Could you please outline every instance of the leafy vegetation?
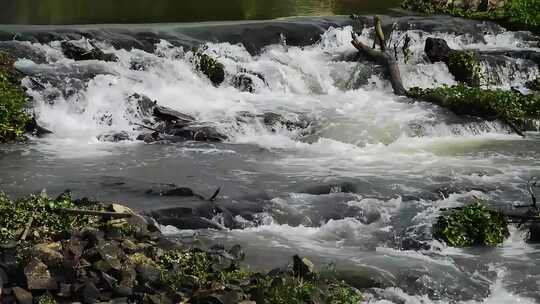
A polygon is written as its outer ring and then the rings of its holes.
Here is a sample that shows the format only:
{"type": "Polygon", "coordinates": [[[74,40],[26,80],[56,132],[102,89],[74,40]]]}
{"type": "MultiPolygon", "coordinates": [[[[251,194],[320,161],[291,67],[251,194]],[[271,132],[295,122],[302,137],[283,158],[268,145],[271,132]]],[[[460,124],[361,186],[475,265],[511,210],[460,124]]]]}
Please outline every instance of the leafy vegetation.
{"type": "Polygon", "coordinates": [[[475,53],[471,52],[461,51],[459,52],[452,52],[449,56],[448,66],[450,73],[454,75],[455,79],[460,82],[467,84],[473,87],[479,87],[481,83],[483,77],[481,67],[478,59],[475,53]]]}
{"type": "Polygon", "coordinates": [[[86,216],[72,215],[57,211],[63,208],[71,208],[75,207],[69,195],[63,195],[56,199],[51,199],[44,193],[37,195],[33,195],[16,200],[11,200],[5,193],[0,193],[0,245],[18,240],[24,231],[28,222],[31,220],[32,232],[27,236],[26,240],[32,242],[43,242],[51,239],[56,235],[97,224],[95,217],[86,216]]]}
{"type": "Polygon", "coordinates": [[[540,0],[508,0],[502,7],[481,11],[473,10],[455,6],[453,1],[417,0],[405,0],[401,2],[403,8],[429,14],[443,14],[474,19],[494,21],[512,29],[529,30],[536,32],[540,31],[540,0]]]}
{"type": "Polygon", "coordinates": [[[454,112],[459,115],[467,115],[476,116],[488,119],[499,119],[506,122],[510,122],[518,126],[524,126],[529,119],[540,119],[540,96],[534,95],[524,95],[518,92],[499,90],[490,90],[468,87],[462,84],[450,87],[446,86],[433,89],[428,89],[412,88],[407,92],[409,97],[435,103],[454,112]]]}
{"type": "Polygon", "coordinates": [[[26,95],[19,82],[19,78],[13,67],[14,61],[5,54],[0,52],[0,143],[5,142],[13,141],[23,136],[25,126],[29,119],[28,115],[25,113],[24,108],[26,101],[26,95]]]}
{"type": "Polygon", "coordinates": [[[501,213],[487,208],[482,201],[475,199],[472,203],[462,208],[451,209],[443,212],[433,227],[433,237],[440,240],[445,241],[448,245],[456,247],[463,247],[476,245],[487,246],[494,246],[504,241],[509,235],[507,218],[501,213]]]}

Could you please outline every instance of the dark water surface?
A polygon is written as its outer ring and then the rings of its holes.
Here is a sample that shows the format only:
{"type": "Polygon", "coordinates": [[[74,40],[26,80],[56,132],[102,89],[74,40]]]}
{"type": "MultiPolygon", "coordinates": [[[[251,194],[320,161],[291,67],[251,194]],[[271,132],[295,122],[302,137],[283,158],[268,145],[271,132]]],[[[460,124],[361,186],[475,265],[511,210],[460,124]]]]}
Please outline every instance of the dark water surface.
{"type": "Polygon", "coordinates": [[[1,0],[0,5],[0,24],[91,24],[114,23],[152,23],[175,22],[187,22],[266,19],[290,16],[300,16],[307,15],[311,16],[348,14],[353,13],[385,13],[388,9],[400,6],[398,0],[369,1],[365,0],[231,0],[227,1],[217,0],[122,0],[32,0],[1,0]]]}

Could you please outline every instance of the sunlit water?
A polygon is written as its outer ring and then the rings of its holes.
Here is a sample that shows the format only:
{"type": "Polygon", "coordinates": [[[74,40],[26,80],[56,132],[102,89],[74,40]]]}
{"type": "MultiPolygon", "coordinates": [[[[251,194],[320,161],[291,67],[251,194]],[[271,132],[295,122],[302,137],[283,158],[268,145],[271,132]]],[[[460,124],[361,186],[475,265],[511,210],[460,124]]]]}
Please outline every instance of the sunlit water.
{"type": "MultiPolygon", "coordinates": [[[[192,187],[199,193],[209,194],[222,186],[221,200],[233,205],[265,204],[253,222],[237,216],[236,220],[244,223],[244,229],[199,232],[203,242],[239,243],[247,247],[249,266],[256,268],[268,268],[286,264],[291,255],[298,252],[311,257],[322,267],[330,262],[349,276],[368,276],[380,283],[380,288],[366,290],[366,302],[376,303],[537,303],[540,286],[540,247],[525,243],[523,232],[515,229],[507,242],[493,249],[453,249],[431,240],[431,228],[440,208],[463,205],[474,196],[484,198],[497,205],[527,204],[530,200],[524,184],[531,175],[540,175],[540,134],[531,132],[525,139],[514,135],[504,126],[494,122],[466,122],[430,104],[414,103],[392,94],[389,83],[380,78],[370,65],[343,60],[355,52],[350,42],[351,27],[329,29],[314,46],[292,47],[284,43],[267,46],[257,55],[251,55],[243,46],[226,43],[209,43],[206,52],[218,58],[226,66],[227,80],[221,87],[215,87],[195,70],[189,59],[193,54],[164,40],[157,43],[154,52],[115,49],[105,42],[99,42],[98,46],[119,56],[119,63],[75,62],[62,56],[59,42],[44,44],[24,42],[25,46],[46,57],[46,63],[37,63],[29,59],[19,59],[17,66],[46,87],[34,90],[31,78],[25,78],[40,123],[55,132],[53,136],[23,144],[2,147],[0,157],[0,188],[16,196],[44,188],[54,194],[69,188],[78,196],[86,195],[102,200],[120,200],[139,210],[168,206],[197,205],[192,201],[145,196],[145,191],[156,183],[172,183],[192,187]],[[140,132],[132,124],[141,121],[126,98],[133,93],[142,94],[213,125],[230,137],[226,143],[146,144],[134,141],[115,143],[99,142],[95,137],[107,131],[127,131],[134,137],[140,132]],[[238,123],[237,116],[244,111],[256,114],[272,111],[293,119],[302,115],[313,122],[308,134],[283,128],[272,131],[258,122],[238,123]],[[267,82],[255,80],[255,93],[241,92],[229,84],[231,79],[241,68],[262,74],[267,82]],[[409,238],[431,242],[432,249],[421,251],[399,250],[402,240],[409,238]],[[311,189],[327,184],[332,189],[321,195],[311,189]],[[130,70],[133,61],[146,66],[145,70],[130,70]],[[341,191],[352,184],[353,191],[341,191]]],[[[444,65],[427,63],[421,55],[426,32],[411,33],[414,39],[412,62],[400,66],[406,86],[431,87],[456,83],[444,65]]],[[[454,48],[498,49],[513,48],[519,43],[537,51],[512,33],[488,35],[482,43],[465,35],[433,34],[447,39],[454,48]]],[[[492,86],[507,88],[536,77],[538,70],[531,66],[520,73],[510,70],[520,62],[512,61],[497,75],[502,81],[492,86]]],[[[168,226],[167,231],[173,235],[180,232],[168,226]]],[[[361,39],[370,44],[366,31],[361,39]]],[[[363,280],[351,280],[361,287],[363,280]]]]}

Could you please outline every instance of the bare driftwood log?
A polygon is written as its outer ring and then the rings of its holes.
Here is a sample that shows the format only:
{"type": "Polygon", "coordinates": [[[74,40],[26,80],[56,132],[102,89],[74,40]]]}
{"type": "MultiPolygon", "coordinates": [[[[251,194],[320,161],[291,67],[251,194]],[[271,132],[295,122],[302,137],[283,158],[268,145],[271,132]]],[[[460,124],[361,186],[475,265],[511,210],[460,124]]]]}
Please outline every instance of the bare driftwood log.
{"type": "MultiPolygon", "coordinates": [[[[401,96],[405,96],[407,92],[403,85],[399,69],[397,62],[393,56],[385,51],[378,51],[367,46],[358,40],[357,36],[353,31],[352,35],[352,39],[351,43],[359,52],[365,56],[371,61],[377,62],[385,67],[386,72],[390,78],[393,90],[395,94],[401,96]]],[[[384,45],[384,42],[381,44],[384,45]]]]}

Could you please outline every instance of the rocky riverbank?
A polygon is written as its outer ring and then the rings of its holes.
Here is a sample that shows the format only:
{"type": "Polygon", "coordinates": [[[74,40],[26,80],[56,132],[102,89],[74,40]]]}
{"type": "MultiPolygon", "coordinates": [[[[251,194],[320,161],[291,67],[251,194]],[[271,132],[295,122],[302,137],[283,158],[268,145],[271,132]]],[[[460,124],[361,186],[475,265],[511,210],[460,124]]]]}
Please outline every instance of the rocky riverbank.
{"type": "Polygon", "coordinates": [[[68,192],[53,199],[42,193],[13,201],[4,194],[0,194],[0,279],[2,303],[69,303],[73,302],[92,303],[335,303],[358,303],[361,298],[360,292],[328,273],[316,273],[313,264],[305,258],[294,256],[290,267],[272,270],[268,273],[255,273],[239,265],[245,254],[239,245],[229,246],[215,245],[206,250],[173,242],[161,234],[159,225],[150,217],[143,216],[120,204],[105,204],[84,199],[72,200],[68,192]]]}

